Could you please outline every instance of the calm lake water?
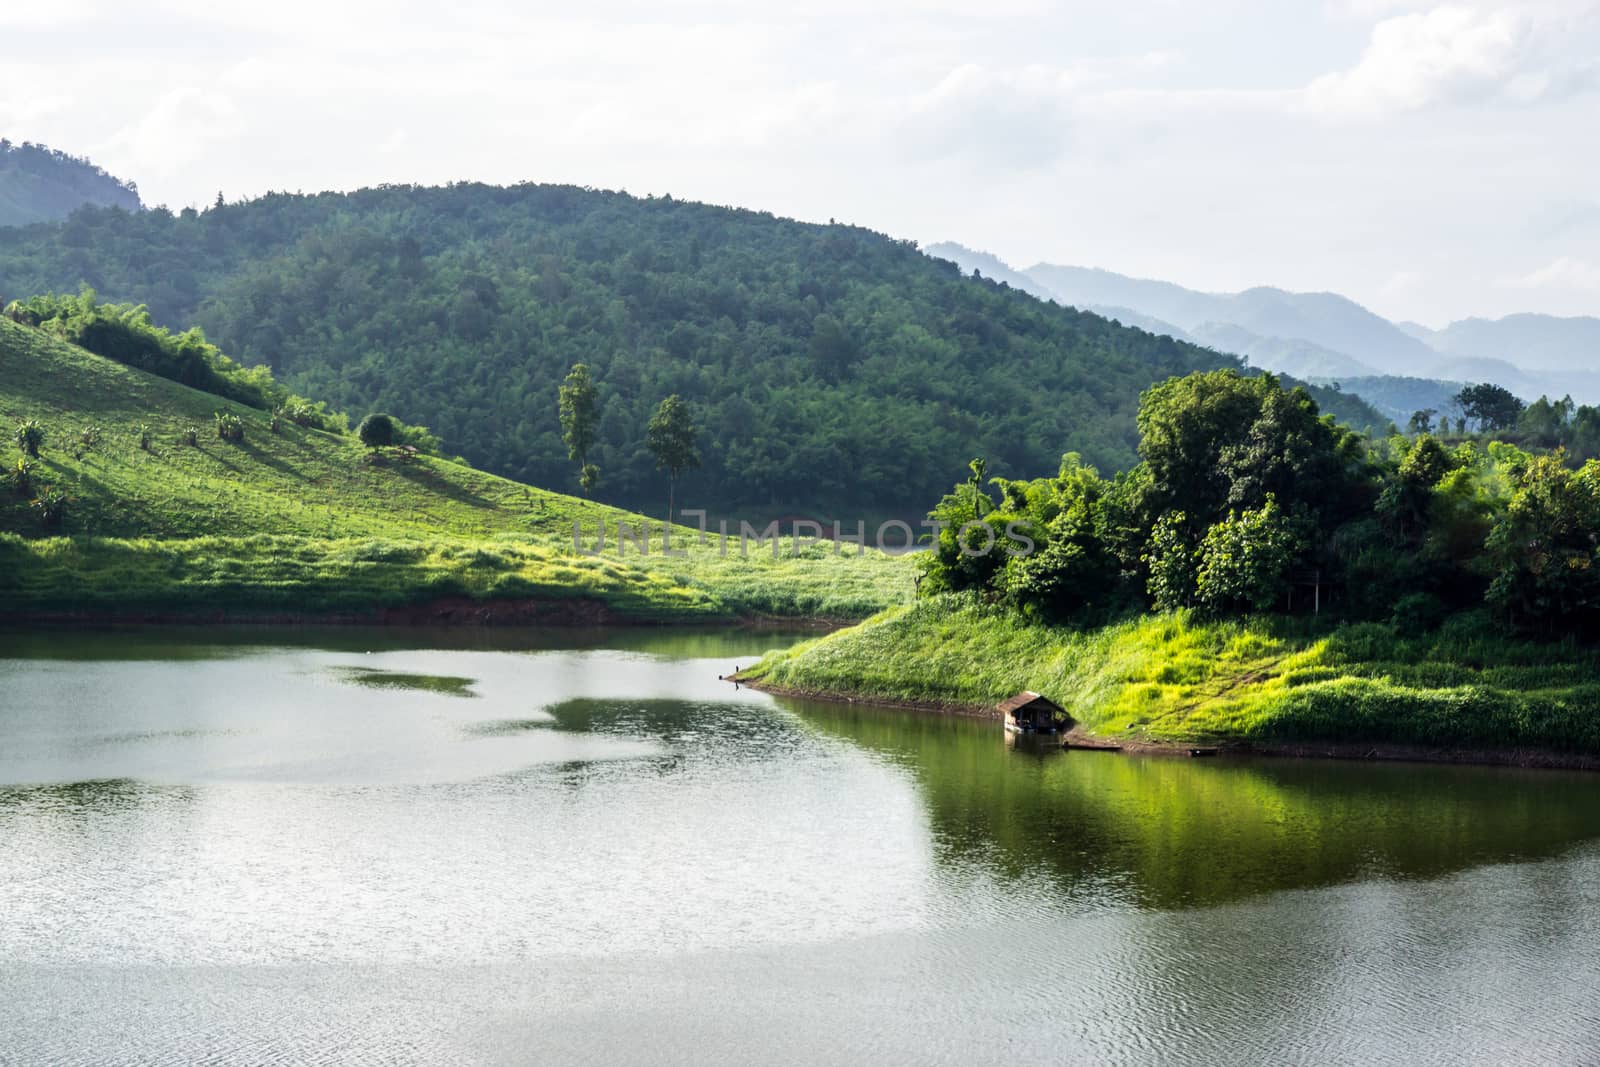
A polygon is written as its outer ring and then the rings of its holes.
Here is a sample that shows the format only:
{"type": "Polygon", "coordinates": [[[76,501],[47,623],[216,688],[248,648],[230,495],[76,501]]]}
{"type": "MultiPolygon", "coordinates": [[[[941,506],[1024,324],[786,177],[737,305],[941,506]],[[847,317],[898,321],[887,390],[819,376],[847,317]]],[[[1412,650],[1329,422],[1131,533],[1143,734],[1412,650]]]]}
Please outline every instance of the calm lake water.
{"type": "Polygon", "coordinates": [[[1168,1063],[1593,1062],[1600,1054],[1600,776],[1491,769],[1282,761],[1189,760],[1010,750],[993,723],[779,700],[722,684],[715,676],[793,638],[754,633],[245,631],[0,636],[0,1062],[9,1063],[1168,1063]]]}

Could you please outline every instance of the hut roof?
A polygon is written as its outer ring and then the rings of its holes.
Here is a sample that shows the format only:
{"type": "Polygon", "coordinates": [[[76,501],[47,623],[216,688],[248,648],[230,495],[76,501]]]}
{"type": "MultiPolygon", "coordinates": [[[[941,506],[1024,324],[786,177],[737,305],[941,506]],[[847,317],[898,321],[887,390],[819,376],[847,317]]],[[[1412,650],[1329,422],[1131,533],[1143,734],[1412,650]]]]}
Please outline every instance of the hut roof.
{"type": "Polygon", "coordinates": [[[1029,706],[1038,704],[1056,711],[1065,711],[1061,707],[1040,694],[1030,691],[1023,691],[997,704],[997,711],[1003,714],[1012,712],[1029,706]]]}

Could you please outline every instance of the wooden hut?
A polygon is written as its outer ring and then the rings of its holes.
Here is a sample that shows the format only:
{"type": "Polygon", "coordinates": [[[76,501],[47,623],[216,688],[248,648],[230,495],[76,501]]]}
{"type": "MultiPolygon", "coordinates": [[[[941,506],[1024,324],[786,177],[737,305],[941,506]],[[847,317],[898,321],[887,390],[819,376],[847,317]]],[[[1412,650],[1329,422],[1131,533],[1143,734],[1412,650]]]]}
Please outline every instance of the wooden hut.
{"type": "Polygon", "coordinates": [[[1051,733],[1068,729],[1073,725],[1073,721],[1063,708],[1040,694],[1030,691],[1023,691],[997,705],[996,709],[1001,717],[1006,731],[1013,733],[1051,733]]]}

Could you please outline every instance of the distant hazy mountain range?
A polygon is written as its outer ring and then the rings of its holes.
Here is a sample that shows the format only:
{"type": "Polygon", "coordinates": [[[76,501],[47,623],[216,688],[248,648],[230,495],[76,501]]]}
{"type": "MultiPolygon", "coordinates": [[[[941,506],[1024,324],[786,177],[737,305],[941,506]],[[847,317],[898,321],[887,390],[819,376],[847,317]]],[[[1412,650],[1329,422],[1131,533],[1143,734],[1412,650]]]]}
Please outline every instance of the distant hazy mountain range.
{"type": "Polygon", "coordinates": [[[25,225],[63,219],[85,204],[136,211],[142,207],[136,185],[116,178],[86,159],[31,143],[17,144],[0,137],[0,227],[25,225]]]}
{"type": "Polygon", "coordinates": [[[1415,380],[1413,386],[1393,390],[1396,396],[1414,396],[1424,380],[1441,396],[1455,383],[1493,381],[1530,400],[1541,394],[1570,395],[1581,402],[1600,402],[1600,318],[1516,314],[1498,320],[1466,319],[1436,331],[1412,322],[1392,322],[1334,293],[1294,293],[1264,286],[1237,293],[1203,293],[1166,282],[1133,278],[1098,269],[1040,264],[1019,272],[995,257],[950,242],[928,246],[926,252],[1045,299],[1104,315],[1129,325],[1246,357],[1252,365],[1301,378],[1339,382],[1361,378],[1370,391],[1362,396],[1384,408],[1370,393],[1378,389],[1375,379],[1397,377],[1415,380]]]}

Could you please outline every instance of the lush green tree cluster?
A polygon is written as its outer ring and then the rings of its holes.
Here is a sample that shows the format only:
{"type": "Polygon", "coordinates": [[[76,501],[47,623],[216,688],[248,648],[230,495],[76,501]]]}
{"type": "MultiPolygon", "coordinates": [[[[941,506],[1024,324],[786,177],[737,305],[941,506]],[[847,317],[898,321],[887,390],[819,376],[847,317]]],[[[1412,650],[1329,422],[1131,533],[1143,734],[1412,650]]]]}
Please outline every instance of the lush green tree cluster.
{"type": "Polygon", "coordinates": [[[1570,470],[1563,452],[1536,457],[1509,443],[1468,441],[1451,448],[1429,434],[1371,442],[1339,426],[1304,392],[1273,379],[1217,370],[1167,381],[1145,392],[1138,417],[1142,463],[1110,480],[1069,453],[1055,477],[1027,482],[987,478],[983,462],[930,513],[937,531],[920,588],[925,593],[973,588],[1028,613],[1056,619],[1087,619],[1130,610],[1192,608],[1216,617],[1326,607],[1344,617],[1391,620],[1406,630],[1433,625],[1449,612],[1488,604],[1516,625],[1600,634],[1600,460],[1570,470]]]}
{"type": "Polygon", "coordinates": [[[43,329],[87,350],[156,375],[257,408],[269,410],[280,405],[299,404],[316,413],[318,423],[328,423],[320,407],[295,396],[275,381],[268,367],[242,367],[208,342],[199,327],[176,334],[153,323],[147,308],[142,305],[99,303],[93,290],[85,289],[76,296],[43,295],[11,302],[2,313],[11,320],[43,329]]]}
{"type": "Polygon", "coordinates": [[[1007,473],[1042,469],[1068,447],[1108,469],[1134,462],[1136,397],[1152,382],[1196,369],[1238,365],[1232,357],[1124,327],[969,276],[903,242],[853,226],[804,224],[762,213],[571,187],[457,185],[446,188],[384,187],[347,194],[273,195],[199,212],[84,210],[66,224],[0,232],[0,290],[37,292],[88,283],[113,298],[146,301],[155,322],[175,327],[196,323],[239,359],[269,367],[297,391],[350,411],[386,410],[426,420],[453,451],[494,472],[553,488],[594,485],[591,466],[605,472],[600,495],[619,503],[649,507],[658,497],[659,475],[645,433],[660,398],[676,394],[693,406],[702,429],[701,467],[684,473],[682,490],[706,507],[912,514],[940,491],[943,472],[979,453],[1007,473]],[[572,463],[573,440],[550,396],[578,362],[600,392],[578,465],[572,463]]]}

